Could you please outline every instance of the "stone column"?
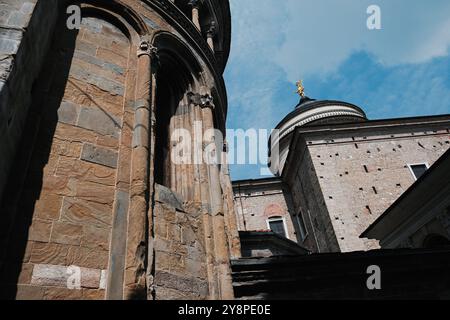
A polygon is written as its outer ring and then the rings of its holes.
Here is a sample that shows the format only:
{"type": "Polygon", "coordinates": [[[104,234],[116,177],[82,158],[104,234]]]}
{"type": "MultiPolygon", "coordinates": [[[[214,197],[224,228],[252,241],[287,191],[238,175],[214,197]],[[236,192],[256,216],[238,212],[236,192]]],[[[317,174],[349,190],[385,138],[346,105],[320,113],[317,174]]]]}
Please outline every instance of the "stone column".
{"type": "Polygon", "coordinates": [[[192,21],[197,28],[197,29],[201,31],[200,21],[199,14],[199,8],[201,1],[199,0],[190,0],[189,3],[189,4],[192,8],[192,21]]]}
{"type": "Polygon", "coordinates": [[[151,68],[151,58],[156,54],[156,49],[152,46],[148,40],[142,40],[139,47],[138,54],[137,82],[134,125],[133,132],[131,170],[130,207],[128,221],[124,296],[127,299],[147,299],[147,279],[148,247],[148,219],[150,191],[150,176],[149,172],[150,166],[149,148],[150,144],[150,111],[152,81],[151,68]]]}
{"type": "MultiPolygon", "coordinates": [[[[235,299],[232,284],[229,250],[225,225],[224,208],[220,178],[220,169],[218,163],[207,163],[208,178],[209,177],[211,216],[212,238],[214,245],[214,252],[215,268],[216,280],[218,284],[218,299],[227,300],[235,299]]],[[[213,109],[212,98],[210,95],[202,96],[202,114],[204,131],[214,130],[213,109]]],[[[223,140],[216,135],[210,135],[205,143],[211,146],[216,143],[218,139],[223,140]]],[[[216,148],[215,153],[222,152],[216,148]]],[[[216,159],[220,159],[220,154],[216,159]]]]}
{"type": "Polygon", "coordinates": [[[216,25],[215,21],[212,21],[210,26],[207,32],[207,42],[209,46],[212,49],[213,53],[215,49],[214,46],[214,37],[216,33],[216,25]]]}
{"type": "Polygon", "coordinates": [[[234,204],[233,191],[229,169],[227,155],[228,157],[228,145],[226,141],[223,147],[224,149],[222,155],[221,179],[222,187],[224,195],[224,204],[225,220],[227,232],[230,254],[231,258],[236,259],[241,257],[241,250],[239,234],[236,214],[234,204]]]}

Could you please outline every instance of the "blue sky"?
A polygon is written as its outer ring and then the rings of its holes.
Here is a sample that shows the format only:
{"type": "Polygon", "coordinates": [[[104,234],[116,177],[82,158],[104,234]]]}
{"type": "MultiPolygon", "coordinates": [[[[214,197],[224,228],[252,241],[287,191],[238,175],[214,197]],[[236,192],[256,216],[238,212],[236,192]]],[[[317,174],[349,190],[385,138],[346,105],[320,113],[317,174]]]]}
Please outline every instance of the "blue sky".
{"type": "MultiPolygon", "coordinates": [[[[450,113],[450,1],[446,0],[231,0],[233,25],[232,46],[230,58],[225,75],[229,99],[228,129],[272,129],[298,102],[298,97],[295,93],[295,82],[303,78],[307,95],[312,98],[341,100],[353,103],[363,108],[370,119],[442,114],[450,113]],[[381,10],[382,30],[368,30],[366,22],[369,16],[366,11],[370,5],[378,5],[381,10]]],[[[261,165],[230,165],[232,179],[260,178],[261,165]]]]}

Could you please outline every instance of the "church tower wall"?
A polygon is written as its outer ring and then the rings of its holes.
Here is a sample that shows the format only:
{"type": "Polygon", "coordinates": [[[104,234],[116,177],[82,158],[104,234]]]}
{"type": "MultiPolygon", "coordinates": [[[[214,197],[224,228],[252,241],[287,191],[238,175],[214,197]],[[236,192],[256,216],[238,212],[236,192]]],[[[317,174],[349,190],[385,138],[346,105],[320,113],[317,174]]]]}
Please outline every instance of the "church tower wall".
{"type": "Polygon", "coordinates": [[[15,80],[8,77],[2,90],[2,100],[7,86],[10,99],[1,106],[24,108],[19,113],[24,125],[18,125],[17,136],[11,143],[16,151],[10,159],[2,160],[3,186],[1,213],[7,223],[2,224],[0,262],[2,297],[25,299],[186,299],[233,298],[229,262],[231,256],[239,256],[239,245],[234,213],[228,202],[232,196],[226,164],[195,162],[193,153],[189,162],[177,164],[170,158],[179,141],[171,141],[172,135],[182,128],[192,133],[199,122],[200,139],[206,135],[206,141],[191,140],[202,146],[216,142],[216,154],[223,150],[219,133],[224,131],[227,106],[226,93],[222,75],[229,49],[229,10],[227,2],[193,1],[189,11],[179,3],[167,0],[149,1],[125,0],[59,1],[48,11],[49,0],[38,0],[30,18],[37,24],[26,31],[17,54],[31,61],[32,50],[28,50],[27,43],[41,48],[32,71],[15,70],[15,80]],[[79,29],[68,30],[66,9],[70,5],[80,6],[83,19],[79,29]],[[27,87],[25,91],[13,90],[14,80],[27,87]],[[30,92],[29,97],[20,97],[19,92],[30,92]],[[76,288],[67,288],[73,278],[76,288]]]}
{"type": "Polygon", "coordinates": [[[416,181],[410,166],[419,164],[423,164],[429,167],[450,148],[449,121],[448,116],[437,116],[433,117],[371,121],[359,124],[336,125],[331,128],[324,126],[297,129],[288,161],[283,177],[291,188],[296,209],[312,214],[306,216],[306,225],[311,235],[316,234],[319,252],[340,251],[345,252],[370,250],[379,248],[377,241],[360,238],[361,233],[371,224],[416,181]],[[338,247],[327,244],[326,240],[334,242],[338,247]]]}

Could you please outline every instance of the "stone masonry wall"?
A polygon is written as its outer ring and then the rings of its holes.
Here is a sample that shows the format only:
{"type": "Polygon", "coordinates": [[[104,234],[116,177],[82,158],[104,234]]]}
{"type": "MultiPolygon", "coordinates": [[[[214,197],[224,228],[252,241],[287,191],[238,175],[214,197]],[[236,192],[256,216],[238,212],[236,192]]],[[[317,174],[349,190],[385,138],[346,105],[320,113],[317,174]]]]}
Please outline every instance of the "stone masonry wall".
{"type": "Polygon", "coordinates": [[[376,241],[358,238],[360,234],[384,212],[395,200],[416,181],[407,165],[425,163],[431,166],[450,146],[450,136],[447,123],[432,124],[408,128],[399,126],[395,128],[375,129],[371,132],[355,132],[352,136],[330,133],[314,136],[304,136],[308,144],[308,150],[314,166],[325,204],[330,216],[340,249],[344,252],[375,249],[379,247],[376,241]]]}
{"type": "MultiPolygon", "coordinates": [[[[16,206],[8,206],[7,210],[15,212],[14,220],[9,242],[18,244],[21,248],[11,247],[7,255],[7,266],[4,279],[8,279],[13,283],[17,280],[16,298],[56,299],[65,298],[104,299],[106,271],[108,267],[109,250],[116,185],[120,182],[117,172],[119,147],[125,138],[121,133],[125,115],[124,108],[125,81],[130,45],[127,37],[117,28],[104,20],[96,18],[85,18],[79,31],[67,31],[64,18],[61,21],[39,83],[43,85],[36,87],[29,122],[41,122],[37,132],[26,132],[24,141],[35,140],[30,157],[30,165],[25,182],[16,206]],[[67,285],[67,266],[82,267],[81,290],[68,290],[67,285]],[[13,273],[19,257],[23,263],[18,279],[7,275],[13,273]]],[[[121,156],[126,157],[126,148],[121,156]]]]}
{"type": "MultiPolygon", "coordinates": [[[[15,299],[206,299],[212,297],[229,298],[233,296],[228,256],[236,254],[239,242],[233,222],[223,201],[232,197],[229,189],[221,187],[220,173],[217,167],[201,167],[201,181],[188,181],[202,186],[201,202],[183,200],[172,191],[154,183],[155,135],[156,109],[157,56],[149,44],[161,35],[162,51],[185,63],[194,61],[201,69],[202,90],[213,91],[222,80],[208,60],[212,52],[199,52],[204,48],[180,30],[178,10],[162,15],[152,5],[137,0],[110,1],[84,5],[81,30],[67,30],[64,0],[5,0],[0,3],[0,55],[0,74],[0,131],[0,153],[9,156],[0,158],[0,207],[2,218],[0,230],[0,294],[2,298],[15,299]],[[80,275],[80,283],[72,283],[72,275],[80,275]]],[[[213,109],[197,107],[207,129],[214,126],[213,109]]],[[[227,110],[220,102],[227,101],[220,91],[215,110],[227,110]]]]}
{"type": "Polygon", "coordinates": [[[157,185],[155,193],[155,205],[154,209],[155,215],[155,289],[154,295],[157,300],[206,300],[209,293],[205,251],[205,241],[202,220],[202,212],[201,207],[197,207],[183,203],[182,198],[165,187],[157,185]]]}
{"type": "MultiPolygon", "coordinates": [[[[307,232],[307,236],[303,244],[305,248],[309,249],[313,252],[336,252],[340,251],[326,205],[323,199],[321,186],[318,181],[317,176],[313,162],[309,153],[303,153],[299,163],[300,165],[296,168],[295,173],[290,176],[287,182],[290,186],[295,210],[302,215],[307,232]]],[[[303,150],[307,148],[305,145],[298,146],[303,150]]]]}
{"type": "Polygon", "coordinates": [[[272,185],[252,186],[249,187],[245,186],[240,187],[238,182],[234,184],[234,203],[240,231],[260,231],[269,229],[267,222],[268,218],[279,216],[283,218],[285,222],[287,236],[290,240],[298,242],[297,233],[295,229],[292,217],[293,213],[292,201],[289,192],[283,189],[281,184],[272,185]]]}
{"type": "Polygon", "coordinates": [[[58,8],[58,0],[40,1],[36,6],[37,0],[2,0],[0,4],[0,137],[0,155],[0,201],[15,154],[23,131],[28,110],[31,99],[31,93],[32,87],[39,73],[52,36],[58,8]]]}

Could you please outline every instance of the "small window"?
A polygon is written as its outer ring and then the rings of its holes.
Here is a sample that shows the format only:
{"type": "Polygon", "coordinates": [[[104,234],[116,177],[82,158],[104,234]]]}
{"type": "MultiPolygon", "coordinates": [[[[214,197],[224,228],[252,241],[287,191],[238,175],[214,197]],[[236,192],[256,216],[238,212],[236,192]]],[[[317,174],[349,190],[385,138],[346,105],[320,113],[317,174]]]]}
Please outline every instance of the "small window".
{"type": "Polygon", "coordinates": [[[281,217],[273,217],[268,220],[268,226],[271,231],[283,237],[286,237],[286,232],[285,228],[284,219],[281,217]]]}
{"type": "Polygon", "coordinates": [[[428,165],[426,164],[417,164],[413,165],[409,165],[410,170],[416,180],[418,180],[428,169],[428,165]]]}
{"type": "Polygon", "coordinates": [[[299,212],[297,216],[296,215],[297,224],[299,228],[300,231],[301,241],[304,241],[306,238],[308,234],[305,225],[303,217],[302,212],[299,212]]]}

